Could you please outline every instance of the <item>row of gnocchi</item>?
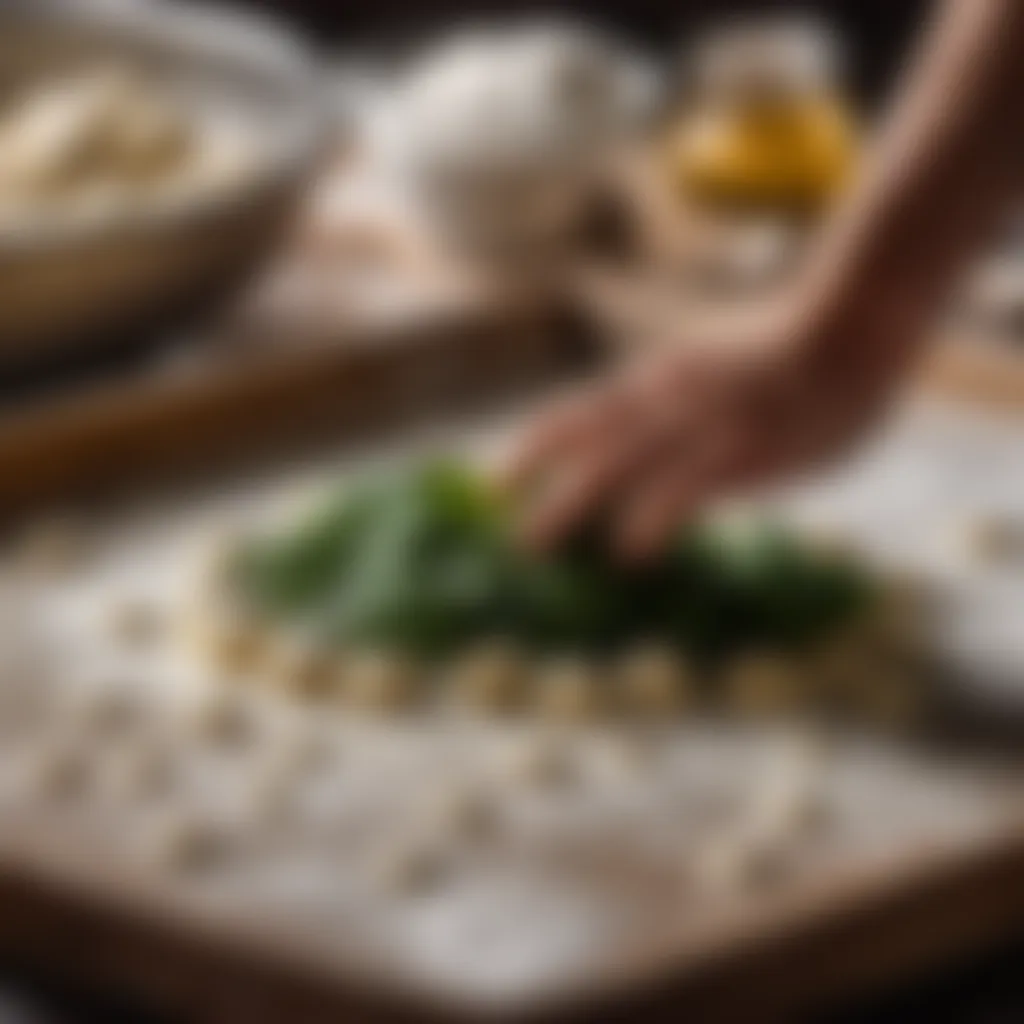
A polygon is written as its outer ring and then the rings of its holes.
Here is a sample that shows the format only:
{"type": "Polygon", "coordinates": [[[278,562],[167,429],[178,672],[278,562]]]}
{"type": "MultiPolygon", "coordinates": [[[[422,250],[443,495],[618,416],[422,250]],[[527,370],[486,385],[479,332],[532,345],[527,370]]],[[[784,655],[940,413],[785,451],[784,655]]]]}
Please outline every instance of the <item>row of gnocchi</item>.
{"type": "Polygon", "coordinates": [[[610,716],[664,718],[704,709],[753,717],[815,709],[835,710],[887,724],[907,724],[916,721],[928,703],[917,627],[904,602],[893,599],[877,617],[812,652],[800,654],[750,650],[735,657],[712,673],[702,672],[670,645],[652,642],[605,661],[581,656],[535,657],[510,642],[495,640],[479,643],[442,666],[426,668],[399,654],[376,651],[339,651],[288,633],[246,614],[237,608],[201,608],[187,627],[202,656],[221,674],[263,680],[274,689],[298,696],[316,698],[367,711],[395,711],[426,703],[482,712],[528,711],[550,721],[575,722],[610,716]]]}
{"type": "MultiPolygon", "coordinates": [[[[123,849],[161,871],[193,873],[230,865],[253,854],[261,829],[276,832],[283,825],[296,836],[304,784],[328,773],[357,779],[360,749],[379,757],[379,744],[347,745],[331,732],[309,728],[316,716],[293,717],[291,728],[253,716],[257,692],[219,684],[183,705],[184,717],[150,716],[149,728],[140,716],[146,714],[126,689],[106,685],[60,701],[66,712],[12,761],[16,782],[35,807],[69,808],[114,803],[123,810],[123,849]],[[243,767],[233,815],[211,814],[182,781],[206,751],[228,753],[243,767]]],[[[371,880],[390,893],[422,892],[447,882],[465,844],[499,839],[510,825],[504,811],[515,792],[580,794],[591,777],[607,781],[609,770],[634,779],[658,773],[658,745],[651,734],[607,733],[586,747],[569,741],[563,733],[533,728],[488,744],[479,769],[454,779],[432,778],[427,799],[418,799],[415,828],[389,829],[372,848],[371,880]]],[[[733,805],[722,826],[680,853],[680,867],[702,886],[731,889],[783,881],[794,845],[828,825],[832,812],[823,783],[826,746],[796,733],[775,749],[764,770],[751,778],[746,799],[733,805]]],[[[352,852],[340,847],[337,854],[344,862],[352,852]]]]}

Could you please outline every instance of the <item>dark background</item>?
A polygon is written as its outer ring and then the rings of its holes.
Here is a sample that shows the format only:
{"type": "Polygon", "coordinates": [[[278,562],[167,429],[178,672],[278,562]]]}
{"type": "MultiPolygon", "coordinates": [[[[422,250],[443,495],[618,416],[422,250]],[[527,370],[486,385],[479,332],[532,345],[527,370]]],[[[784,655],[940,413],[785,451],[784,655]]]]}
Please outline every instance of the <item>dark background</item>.
{"type": "Polygon", "coordinates": [[[234,0],[238,4],[261,9],[299,25],[314,42],[325,48],[347,51],[363,44],[418,36],[458,22],[491,15],[526,17],[543,12],[569,17],[577,15],[618,30],[660,52],[674,52],[693,29],[749,13],[780,12],[807,12],[836,27],[848,43],[853,84],[859,93],[872,100],[882,94],[895,77],[909,44],[934,4],[929,0],[821,0],[815,4],[780,0],[722,0],[560,0],[393,0],[234,0]]]}

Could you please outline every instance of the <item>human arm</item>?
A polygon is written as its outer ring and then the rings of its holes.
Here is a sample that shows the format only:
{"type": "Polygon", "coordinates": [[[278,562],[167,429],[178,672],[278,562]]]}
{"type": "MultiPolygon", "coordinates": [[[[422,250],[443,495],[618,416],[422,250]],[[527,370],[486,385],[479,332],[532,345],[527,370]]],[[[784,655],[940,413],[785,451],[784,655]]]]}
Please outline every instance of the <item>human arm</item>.
{"type": "Polygon", "coordinates": [[[1013,122],[1024,91],[1024,5],[1014,0],[944,0],[879,135],[867,169],[821,235],[799,282],[776,313],[723,339],[690,344],[645,360],[543,415],[515,449],[507,475],[513,484],[542,477],[551,483],[526,518],[526,537],[538,547],[553,544],[598,510],[610,518],[615,542],[626,555],[641,557],[657,549],[677,522],[711,496],[816,464],[841,452],[873,422],[921,351],[933,319],[956,276],[1015,197],[1024,171],[1024,130],[1013,122]]]}

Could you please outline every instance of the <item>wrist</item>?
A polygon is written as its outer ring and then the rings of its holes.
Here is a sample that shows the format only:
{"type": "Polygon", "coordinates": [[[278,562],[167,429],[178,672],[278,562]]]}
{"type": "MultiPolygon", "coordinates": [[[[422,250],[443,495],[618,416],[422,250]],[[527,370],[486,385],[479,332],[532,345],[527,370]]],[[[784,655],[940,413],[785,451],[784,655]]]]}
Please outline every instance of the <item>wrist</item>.
{"type": "Polygon", "coordinates": [[[841,390],[885,390],[904,376],[922,348],[928,326],[927,305],[910,294],[875,286],[849,288],[831,295],[818,290],[798,292],[790,308],[786,342],[790,347],[794,357],[812,377],[841,390]]]}

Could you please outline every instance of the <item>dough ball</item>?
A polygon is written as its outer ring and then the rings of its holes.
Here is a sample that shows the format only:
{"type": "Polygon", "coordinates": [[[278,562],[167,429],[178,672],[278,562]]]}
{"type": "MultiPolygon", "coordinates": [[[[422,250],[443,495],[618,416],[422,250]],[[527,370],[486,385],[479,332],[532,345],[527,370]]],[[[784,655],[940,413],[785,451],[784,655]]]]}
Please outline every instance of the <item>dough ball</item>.
{"type": "Polygon", "coordinates": [[[272,642],[272,631],[264,621],[238,604],[212,602],[206,606],[195,606],[190,609],[186,626],[200,651],[218,670],[231,674],[250,672],[258,668],[262,663],[272,642]]]}
{"type": "Polygon", "coordinates": [[[343,659],[339,654],[309,638],[282,634],[269,643],[262,666],[263,671],[267,678],[280,689],[293,695],[313,697],[330,695],[338,686],[343,673],[343,659]]]}
{"type": "Polygon", "coordinates": [[[399,655],[380,652],[366,652],[352,655],[344,672],[343,693],[346,704],[359,710],[380,712],[397,710],[407,705],[414,699],[417,681],[417,672],[409,660],[399,655]]]}
{"type": "Polygon", "coordinates": [[[927,690],[924,679],[912,669],[893,665],[880,665],[871,670],[866,671],[854,698],[856,710],[873,723],[880,726],[900,729],[915,726],[923,720],[928,710],[927,690]]]}
{"type": "Polygon", "coordinates": [[[510,644],[492,641],[463,654],[448,671],[453,700],[459,705],[474,710],[491,711],[506,710],[521,701],[527,684],[528,670],[523,654],[510,644]]]}
{"type": "Polygon", "coordinates": [[[425,809],[428,828],[437,832],[459,838],[478,838],[491,833],[497,824],[497,805],[492,795],[477,787],[453,785],[441,789],[430,796],[425,809]]]}
{"type": "Polygon", "coordinates": [[[167,811],[145,827],[143,837],[143,853],[147,862],[162,869],[174,871],[191,871],[209,867],[220,861],[228,853],[228,841],[224,831],[212,822],[183,810],[167,811]]]}
{"type": "Polygon", "coordinates": [[[373,867],[373,874],[378,888],[384,892],[397,895],[412,896],[426,895],[440,889],[452,878],[453,864],[449,853],[435,842],[414,841],[406,839],[395,842],[393,846],[380,852],[373,867]]]}
{"type": "Polygon", "coordinates": [[[692,699],[692,675],[684,659],[669,646],[651,646],[636,649],[626,654],[617,667],[615,677],[618,700],[625,709],[637,713],[651,715],[668,715],[683,710],[692,699]]]}
{"type": "Polygon", "coordinates": [[[131,733],[144,717],[145,701],[137,688],[116,681],[98,680],[83,683],[72,696],[69,706],[70,717],[75,727],[103,737],[111,737],[131,733]]]}
{"type": "Polygon", "coordinates": [[[604,681],[594,667],[583,659],[567,658],[548,663],[539,670],[535,682],[535,706],[541,717],[556,722],[571,724],[590,720],[597,716],[603,704],[602,693],[604,681]]]}
{"type": "Polygon", "coordinates": [[[698,852],[693,866],[696,884],[714,895],[741,895],[747,892],[772,888],[792,877],[795,867],[792,851],[783,844],[757,837],[736,834],[721,837],[707,844],[698,852]]]}
{"type": "Polygon", "coordinates": [[[133,800],[138,799],[147,800],[163,796],[171,792],[177,780],[179,766],[171,752],[159,743],[139,741],[112,753],[103,770],[102,787],[105,792],[118,799],[133,800]]]}
{"type": "Polygon", "coordinates": [[[23,791],[28,795],[61,800],[82,796],[94,781],[94,764],[82,747],[65,739],[52,737],[40,743],[24,755],[16,769],[23,791]]]}
{"type": "Polygon", "coordinates": [[[798,706],[805,692],[806,673],[795,659],[777,654],[756,652],[742,655],[725,668],[723,686],[728,706],[742,716],[759,717],[792,711],[798,706]]]}
{"type": "Polygon", "coordinates": [[[256,731],[256,721],[251,703],[236,689],[221,684],[204,686],[190,701],[186,710],[187,716],[186,723],[196,737],[218,744],[232,745],[245,744],[254,738],[256,731]]]}

